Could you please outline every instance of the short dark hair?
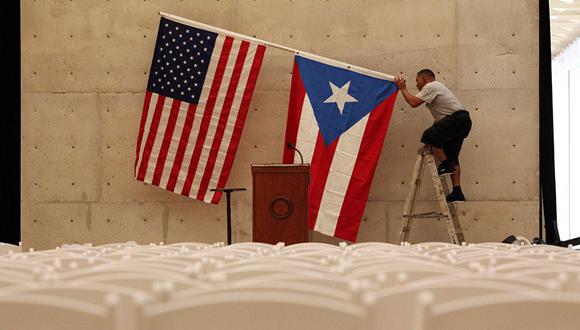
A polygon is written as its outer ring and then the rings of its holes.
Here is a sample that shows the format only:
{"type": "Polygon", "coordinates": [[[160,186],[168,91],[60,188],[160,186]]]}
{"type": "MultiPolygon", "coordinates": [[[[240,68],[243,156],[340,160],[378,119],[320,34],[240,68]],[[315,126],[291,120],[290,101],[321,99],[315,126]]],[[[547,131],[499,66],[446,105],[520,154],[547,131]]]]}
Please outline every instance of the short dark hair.
{"type": "Polygon", "coordinates": [[[421,75],[430,77],[435,80],[435,75],[433,71],[429,69],[421,69],[417,74],[417,75],[421,75]]]}

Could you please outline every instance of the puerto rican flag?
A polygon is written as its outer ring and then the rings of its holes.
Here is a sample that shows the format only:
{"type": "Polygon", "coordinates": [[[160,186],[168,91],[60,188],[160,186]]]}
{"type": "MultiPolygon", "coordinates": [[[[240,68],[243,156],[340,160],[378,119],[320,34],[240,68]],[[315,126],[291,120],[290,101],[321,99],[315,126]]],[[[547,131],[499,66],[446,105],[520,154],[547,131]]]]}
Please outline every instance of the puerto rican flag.
{"type": "Polygon", "coordinates": [[[134,171],[136,179],[188,197],[215,204],[219,202],[222,192],[212,192],[211,188],[224,188],[231,170],[264,54],[266,46],[190,26],[173,20],[162,18],[160,24],[148,82],[138,136],[134,171]]]}
{"type": "MultiPolygon", "coordinates": [[[[295,56],[285,140],[285,147],[289,142],[302,152],[306,162],[310,162],[309,211],[309,229],[328,235],[351,241],[356,241],[372,181],[387,131],[398,89],[393,82],[325,64],[300,56],[295,56]]],[[[284,148],[283,163],[294,163],[300,161],[299,155],[290,149],[284,148]]]]}

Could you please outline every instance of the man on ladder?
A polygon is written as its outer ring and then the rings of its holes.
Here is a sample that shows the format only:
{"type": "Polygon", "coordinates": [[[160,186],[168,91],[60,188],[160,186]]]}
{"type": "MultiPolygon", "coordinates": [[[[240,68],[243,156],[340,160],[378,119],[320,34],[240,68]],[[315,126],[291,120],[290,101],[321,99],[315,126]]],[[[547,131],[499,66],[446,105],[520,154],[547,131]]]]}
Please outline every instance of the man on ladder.
{"type": "Polygon", "coordinates": [[[411,107],[415,108],[425,103],[434,118],[434,124],[425,130],[420,141],[431,148],[434,155],[441,162],[438,168],[439,175],[450,174],[453,186],[452,192],[446,196],[447,202],[466,201],[460,186],[460,167],[458,158],[463,141],[469,134],[472,124],[469,113],[453,93],[442,83],[436,80],[434,72],[426,68],[417,73],[416,80],[416,86],[420,92],[413,96],[407,89],[405,78],[400,75],[396,76],[394,81],[402,93],[406,101],[411,107]]]}

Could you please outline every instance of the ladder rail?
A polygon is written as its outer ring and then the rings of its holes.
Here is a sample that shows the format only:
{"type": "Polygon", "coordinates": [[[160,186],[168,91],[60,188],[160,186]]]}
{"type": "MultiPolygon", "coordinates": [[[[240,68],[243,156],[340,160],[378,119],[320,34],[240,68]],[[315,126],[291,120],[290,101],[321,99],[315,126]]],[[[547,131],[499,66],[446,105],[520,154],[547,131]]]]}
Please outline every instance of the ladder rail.
{"type": "Polygon", "coordinates": [[[425,162],[424,161],[425,154],[424,153],[424,148],[419,148],[417,154],[417,159],[413,170],[412,175],[410,186],[407,198],[404,205],[402,217],[402,223],[399,242],[406,242],[410,233],[414,209],[416,204],[416,199],[417,195],[423,175],[425,162]]]}
{"type": "Polygon", "coordinates": [[[427,166],[429,168],[433,181],[435,189],[435,193],[437,198],[437,202],[443,214],[445,214],[444,220],[447,226],[447,230],[452,243],[455,244],[460,244],[456,229],[455,228],[455,224],[452,218],[448,203],[447,204],[444,188],[442,182],[445,178],[440,178],[435,161],[434,156],[430,154],[426,156],[427,166]]]}
{"type": "Polygon", "coordinates": [[[407,198],[404,205],[402,217],[402,225],[400,235],[400,243],[407,242],[410,234],[413,219],[420,218],[431,218],[444,219],[451,242],[455,244],[460,244],[465,242],[464,236],[457,215],[457,213],[453,204],[447,203],[446,196],[449,192],[449,187],[445,177],[439,176],[435,160],[430,147],[418,148],[418,154],[412,175],[412,179],[407,198]],[[417,214],[413,213],[416,205],[416,201],[425,169],[428,168],[431,175],[440,212],[429,212],[417,214]]]}
{"type": "MultiPolygon", "coordinates": [[[[448,203],[447,205],[450,211],[451,217],[452,222],[457,236],[458,241],[461,243],[465,242],[465,240],[463,232],[460,223],[459,224],[458,214],[456,210],[455,205],[452,203],[448,203]]],[[[451,192],[447,181],[444,176],[441,180],[442,182],[445,195],[446,196],[451,192]]]]}

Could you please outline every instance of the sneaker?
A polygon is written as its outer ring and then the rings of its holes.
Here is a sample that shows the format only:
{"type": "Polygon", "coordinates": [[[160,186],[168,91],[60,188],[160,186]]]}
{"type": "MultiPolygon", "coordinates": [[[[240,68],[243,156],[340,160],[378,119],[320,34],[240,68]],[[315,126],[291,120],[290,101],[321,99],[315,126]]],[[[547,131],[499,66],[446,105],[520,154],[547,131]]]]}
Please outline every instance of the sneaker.
{"type": "Polygon", "coordinates": [[[445,175],[447,174],[451,174],[455,173],[455,165],[445,160],[446,161],[442,161],[438,168],[438,172],[439,176],[445,175]]]}
{"type": "Polygon", "coordinates": [[[465,197],[462,192],[455,192],[455,191],[451,193],[446,197],[447,203],[458,202],[465,202],[465,197]]]}

